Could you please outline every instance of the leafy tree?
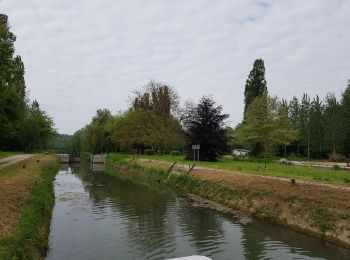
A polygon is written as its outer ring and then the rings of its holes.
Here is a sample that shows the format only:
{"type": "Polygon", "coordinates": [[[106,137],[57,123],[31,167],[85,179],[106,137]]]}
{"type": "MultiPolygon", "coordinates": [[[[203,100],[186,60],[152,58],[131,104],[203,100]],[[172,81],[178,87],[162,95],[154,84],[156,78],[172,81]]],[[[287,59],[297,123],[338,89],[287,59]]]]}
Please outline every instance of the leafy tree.
{"type": "Polygon", "coordinates": [[[68,149],[69,153],[76,156],[80,156],[82,152],[89,152],[89,146],[87,136],[87,129],[88,128],[84,127],[74,133],[71,137],[68,142],[68,149]]]}
{"type": "Polygon", "coordinates": [[[53,127],[53,122],[52,118],[48,116],[45,112],[40,109],[39,104],[35,99],[31,106],[28,110],[24,119],[21,126],[21,137],[22,143],[25,149],[25,151],[40,150],[46,147],[51,138],[55,137],[55,131],[53,127]]]}
{"type": "Polygon", "coordinates": [[[0,98],[0,149],[14,149],[20,145],[19,138],[20,126],[25,114],[26,110],[24,72],[24,67],[20,57],[14,55],[14,44],[16,37],[10,32],[8,22],[7,16],[1,14],[0,17],[0,98]]]}
{"type": "Polygon", "coordinates": [[[230,117],[226,114],[222,114],[222,106],[216,106],[212,98],[208,97],[203,97],[200,101],[191,117],[185,121],[186,133],[187,133],[189,146],[192,144],[200,144],[200,160],[207,161],[215,161],[219,158],[229,150],[228,141],[228,137],[226,132],[224,128],[224,120],[230,117]]]}
{"type": "Polygon", "coordinates": [[[150,81],[142,90],[135,91],[135,96],[132,103],[133,108],[138,109],[146,110],[147,111],[151,111],[158,116],[163,117],[170,117],[172,111],[174,113],[178,106],[178,96],[176,92],[172,88],[165,84],[158,82],[154,81],[150,81]]]}
{"type": "Polygon", "coordinates": [[[15,54],[14,44],[16,37],[9,31],[8,19],[6,15],[0,14],[0,149],[6,149],[10,150],[19,149],[24,149],[28,151],[35,149],[41,149],[46,146],[48,141],[54,135],[53,121],[46,113],[39,108],[39,103],[35,100],[31,105],[26,99],[26,89],[24,77],[25,69],[21,57],[15,54]]]}
{"type": "Polygon", "coordinates": [[[87,126],[86,130],[87,138],[90,150],[93,154],[106,152],[111,150],[109,134],[106,129],[106,125],[109,120],[113,120],[113,117],[111,113],[108,109],[101,109],[97,110],[96,115],[92,118],[92,122],[87,126]]]}
{"type": "Polygon", "coordinates": [[[249,106],[253,101],[256,97],[261,97],[266,91],[267,93],[267,87],[265,77],[265,70],[264,61],[261,59],[256,59],[253,65],[253,69],[249,72],[248,78],[245,85],[244,98],[245,98],[244,115],[245,115],[247,111],[249,106]]]}
{"type": "Polygon", "coordinates": [[[118,139],[122,149],[132,148],[142,153],[144,149],[148,147],[162,152],[171,150],[172,149],[177,149],[183,145],[184,139],[180,123],[174,117],[160,117],[148,111],[137,109],[130,109],[123,117],[122,123],[117,128],[113,138],[116,142],[118,139]]]}
{"type": "Polygon", "coordinates": [[[265,93],[262,97],[256,97],[247,110],[245,122],[242,126],[240,131],[246,140],[250,144],[253,149],[258,143],[259,151],[258,155],[262,155],[265,157],[273,152],[276,147],[280,145],[284,145],[295,138],[297,134],[297,132],[289,120],[287,106],[283,106],[276,97],[272,98],[265,93]]]}

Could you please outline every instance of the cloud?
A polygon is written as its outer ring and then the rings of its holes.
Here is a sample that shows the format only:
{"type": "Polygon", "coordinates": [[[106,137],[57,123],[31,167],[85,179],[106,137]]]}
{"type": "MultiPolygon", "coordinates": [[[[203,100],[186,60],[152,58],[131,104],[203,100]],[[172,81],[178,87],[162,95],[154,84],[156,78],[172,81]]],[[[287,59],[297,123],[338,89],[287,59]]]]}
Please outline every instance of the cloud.
{"type": "Polygon", "coordinates": [[[265,61],[267,82],[270,93],[289,99],[307,92],[312,96],[319,93],[322,98],[329,91],[339,94],[344,88],[349,77],[350,66],[347,55],[350,51],[350,35],[347,28],[350,21],[350,2],[329,0],[313,1],[242,1],[182,0],[175,1],[147,0],[103,0],[99,1],[85,0],[70,1],[18,0],[3,0],[0,4],[1,12],[8,14],[13,33],[17,34],[16,49],[23,59],[26,70],[26,82],[32,99],[37,98],[44,109],[55,118],[56,126],[60,132],[71,133],[88,123],[98,108],[108,108],[115,112],[128,107],[128,98],[133,90],[147,83],[149,79],[164,81],[176,88],[183,100],[190,98],[197,100],[203,95],[213,94],[216,101],[224,107],[224,111],[230,114],[234,125],[241,120],[243,109],[243,94],[245,81],[255,59],[262,57],[265,61]]]}

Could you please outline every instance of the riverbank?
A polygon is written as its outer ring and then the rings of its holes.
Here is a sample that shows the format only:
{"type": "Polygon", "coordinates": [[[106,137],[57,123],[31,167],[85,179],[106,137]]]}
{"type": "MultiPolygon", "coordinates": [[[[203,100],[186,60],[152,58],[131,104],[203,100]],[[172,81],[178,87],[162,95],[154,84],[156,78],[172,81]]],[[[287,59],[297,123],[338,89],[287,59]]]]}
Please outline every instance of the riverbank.
{"type": "Polygon", "coordinates": [[[114,155],[109,157],[110,163],[125,173],[148,180],[166,184],[186,193],[194,194],[219,203],[234,210],[238,210],[257,218],[288,227],[313,236],[350,248],[350,189],[346,187],[336,187],[307,183],[298,183],[292,187],[289,182],[262,176],[226,170],[196,168],[188,175],[180,175],[172,174],[168,177],[167,170],[172,164],[165,162],[158,162],[134,160],[129,161],[123,156],[114,155]]]}
{"type": "Polygon", "coordinates": [[[58,168],[58,162],[55,156],[48,155],[34,155],[28,159],[0,170],[0,259],[44,259],[48,246],[48,235],[50,226],[51,214],[54,203],[53,181],[58,168]]]}

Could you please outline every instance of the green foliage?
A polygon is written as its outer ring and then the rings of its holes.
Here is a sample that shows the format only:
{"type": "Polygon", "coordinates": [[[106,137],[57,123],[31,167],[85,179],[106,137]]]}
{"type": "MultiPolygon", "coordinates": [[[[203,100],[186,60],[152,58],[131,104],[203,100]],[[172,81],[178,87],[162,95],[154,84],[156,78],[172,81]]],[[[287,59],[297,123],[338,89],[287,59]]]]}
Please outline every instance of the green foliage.
{"type": "Polygon", "coordinates": [[[70,141],[72,137],[71,135],[63,134],[59,134],[57,133],[50,141],[48,144],[48,148],[50,152],[59,153],[69,153],[69,141],[70,141]]]}
{"type": "Polygon", "coordinates": [[[155,154],[155,150],[153,149],[145,149],[144,152],[146,155],[154,155],[155,154]]]}
{"type": "Polygon", "coordinates": [[[336,164],[337,165],[335,165],[331,168],[334,168],[332,169],[337,171],[341,170],[341,167],[340,166],[336,164]]]}
{"type": "Polygon", "coordinates": [[[141,90],[135,91],[135,96],[132,104],[134,109],[138,109],[146,111],[152,111],[152,113],[162,118],[166,116],[166,118],[171,116],[171,112],[173,112],[177,109],[178,103],[178,96],[176,92],[172,88],[167,85],[163,83],[157,82],[152,80],[141,90]]]}
{"type": "MultiPolygon", "coordinates": [[[[209,97],[203,97],[191,115],[184,122],[188,139],[188,150],[191,151],[191,144],[200,144],[200,160],[207,161],[214,161],[218,159],[229,150],[228,141],[228,135],[224,127],[224,120],[230,116],[226,114],[222,114],[222,106],[216,106],[215,101],[209,97]]],[[[192,154],[190,151],[188,155],[192,154]]]]}
{"type": "Polygon", "coordinates": [[[340,126],[341,134],[340,140],[341,146],[340,144],[341,153],[349,158],[350,158],[350,106],[350,79],[347,87],[343,93],[340,102],[340,112],[342,116],[341,117],[340,122],[341,122],[340,126]]]}
{"type": "Polygon", "coordinates": [[[171,150],[173,151],[170,151],[170,155],[175,156],[177,156],[181,154],[180,151],[175,150],[171,150]]]}
{"type": "Polygon", "coordinates": [[[0,149],[7,150],[24,149],[28,151],[45,147],[54,132],[52,119],[43,111],[39,109],[39,104],[35,100],[31,106],[27,100],[26,93],[26,89],[24,77],[25,72],[23,63],[20,56],[15,55],[14,43],[17,38],[10,32],[8,22],[7,16],[1,14],[0,17],[0,103],[0,149]]]}
{"type": "Polygon", "coordinates": [[[246,142],[250,144],[251,148],[255,149],[254,154],[267,156],[267,155],[272,153],[277,146],[285,144],[292,140],[296,137],[297,133],[290,121],[288,117],[288,112],[287,107],[282,105],[276,98],[271,98],[266,93],[261,97],[256,97],[249,107],[245,116],[245,120],[240,130],[242,135],[246,141],[246,142]]]}
{"type": "Polygon", "coordinates": [[[25,150],[25,151],[40,150],[46,146],[51,138],[55,137],[55,132],[53,128],[54,124],[52,118],[48,116],[45,112],[40,109],[38,102],[33,101],[31,107],[27,109],[27,112],[23,121],[21,125],[21,138],[22,144],[25,150]]]}
{"type": "Polygon", "coordinates": [[[316,207],[310,211],[310,217],[312,222],[315,227],[319,228],[319,230],[323,233],[324,233],[329,230],[333,229],[333,224],[335,220],[334,214],[333,216],[326,208],[318,207],[316,207]]]}
{"type": "Polygon", "coordinates": [[[94,154],[103,153],[112,150],[111,143],[111,137],[108,131],[107,127],[109,122],[113,120],[113,117],[111,113],[108,109],[98,109],[95,115],[92,119],[91,123],[86,127],[86,136],[89,148],[89,150],[94,154]]]}
{"type": "Polygon", "coordinates": [[[256,97],[261,97],[266,91],[267,93],[267,87],[265,77],[265,70],[264,61],[261,59],[256,59],[253,65],[253,69],[249,72],[248,78],[245,85],[244,98],[245,105],[244,108],[244,115],[245,115],[250,105],[256,97]]]}

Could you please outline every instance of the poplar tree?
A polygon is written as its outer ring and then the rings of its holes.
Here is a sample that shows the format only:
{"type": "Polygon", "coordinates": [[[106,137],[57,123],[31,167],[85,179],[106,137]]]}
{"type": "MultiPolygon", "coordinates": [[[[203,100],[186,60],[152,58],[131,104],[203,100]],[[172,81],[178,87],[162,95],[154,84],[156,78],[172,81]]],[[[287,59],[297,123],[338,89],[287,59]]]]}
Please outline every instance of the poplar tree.
{"type": "Polygon", "coordinates": [[[298,129],[298,133],[293,141],[296,147],[298,158],[300,155],[300,142],[301,136],[300,129],[300,106],[299,101],[296,97],[292,97],[294,98],[289,102],[289,117],[290,121],[295,128],[298,129]]]}
{"type": "Polygon", "coordinates": [[[336,98],[334,94],[332,94],[328,93],[325,99],[325,103],[324,114],[323,119],[324,117],[325,142],[326,150],[330,152],[331,154],[336,155],[338,149],[340,144],[339,143],[339,138],[341,135],[340,129],[341,125],[340,126],[341,116],[340,105],[336,98]]]}
{"type": "Polygon", "coordinates": [[[261,97],[266,91],[267,93],[267,87],[265,77],[265,71],[264,60],[260,59],[255,60],[255,61],[246,81],[244,95],[244,100],[245,104],[244,109],[244,115],[245,115],[249,106],[256,97],[261,97]]]}
{"type": "Polygon", "coordinates": [[[342,114],[341,123],[341,133],[342,153],[350,158],[350,79],[348,85],[348,86],[342,94],[341,101],[340,100],[341,108],[341,116],[342,114]]]}
{"type": "Polygon", "coordinates": [[[310,106],[311,104],[310,99],[307,94],[304,93],[301,101],[300,110],[300,141],[304,148],[306,147],[307,153],[307,157],[310,157],[310,106]]]}
{"type": "Polygon", "coordinates": [[[311,151],[313,157],[317,157],[321,160],[323,153],[323,142],[324,134],[323,113],[324,107],[322,101],[320,100],[318,95],[316,95],[311,104],[310,111],[310,125],[309,129],[310,135],[310,153],[311,151]]]}

